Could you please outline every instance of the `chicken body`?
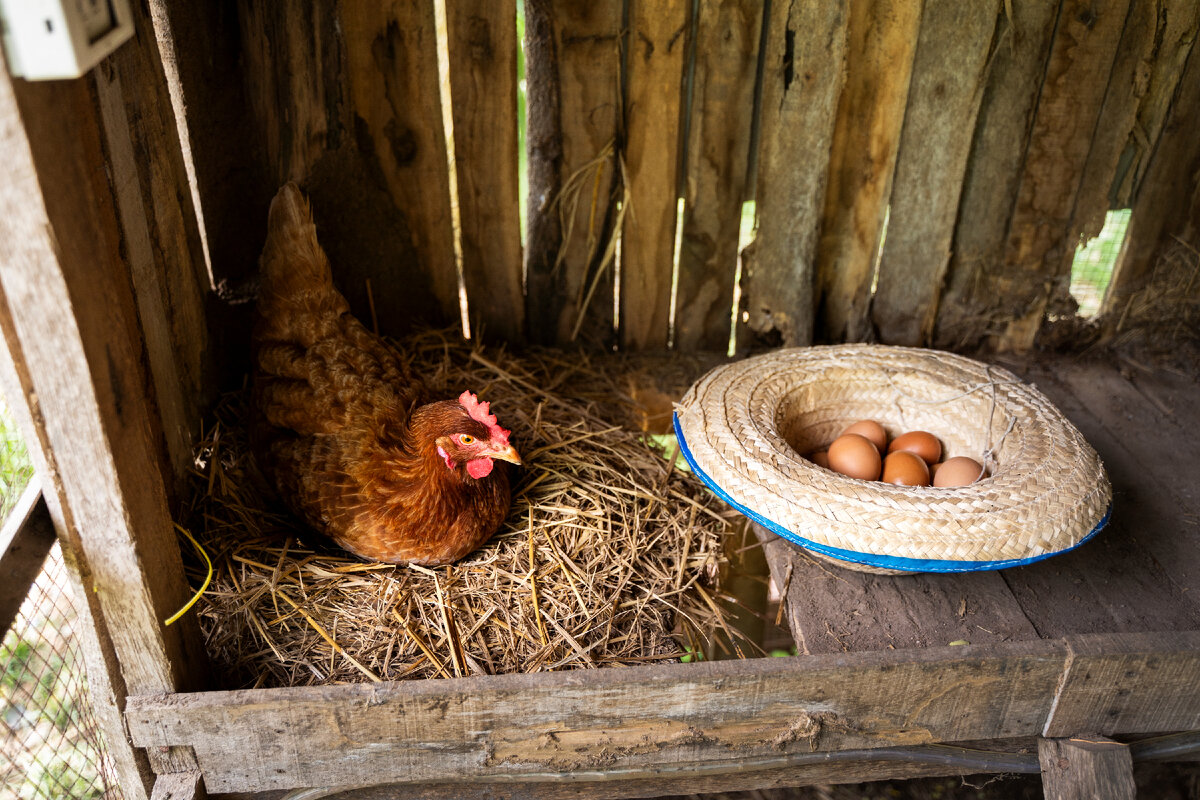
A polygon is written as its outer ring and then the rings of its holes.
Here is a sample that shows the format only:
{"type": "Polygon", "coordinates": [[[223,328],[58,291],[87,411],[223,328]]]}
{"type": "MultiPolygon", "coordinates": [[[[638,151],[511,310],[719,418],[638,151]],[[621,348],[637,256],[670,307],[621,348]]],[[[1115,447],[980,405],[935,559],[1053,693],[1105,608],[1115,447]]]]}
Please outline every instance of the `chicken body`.
{"type": "Polygon", "coordinates": [[[310,525],[360,557],[387,562],[435,565],[456,561],[481,545],[498,529],[511,503],[506,461],[519,464],[520,458],[487,406],[466,391],[457,399],[421,404],[424,393],[393,349],[354,318],[344,297],[334,287],[327,258],[318,243],[308,203],[294,183],[281,188],[271,205],[267,239],[260,262],[261,281],[254,338],[254,409],[251,436],[257,463],[287,505],[310,525]]]}

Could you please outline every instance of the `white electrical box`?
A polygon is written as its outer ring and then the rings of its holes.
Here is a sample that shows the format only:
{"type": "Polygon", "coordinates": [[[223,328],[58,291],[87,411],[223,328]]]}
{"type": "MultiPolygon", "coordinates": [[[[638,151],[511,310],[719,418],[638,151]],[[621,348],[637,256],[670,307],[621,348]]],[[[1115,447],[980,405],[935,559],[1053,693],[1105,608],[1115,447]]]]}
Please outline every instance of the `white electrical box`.
{"type": "Polygon", "coordinates": [[[133,35],[133,24],[128,0],[0,0],[0,27],[11,76],[33,80],[79,78],[133,35]]]}

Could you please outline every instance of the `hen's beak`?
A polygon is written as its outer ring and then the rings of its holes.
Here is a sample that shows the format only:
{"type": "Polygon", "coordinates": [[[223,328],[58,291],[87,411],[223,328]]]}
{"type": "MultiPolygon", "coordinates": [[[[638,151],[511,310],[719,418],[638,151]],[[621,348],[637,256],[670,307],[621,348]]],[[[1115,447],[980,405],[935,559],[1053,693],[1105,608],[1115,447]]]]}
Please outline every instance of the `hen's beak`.
{"type": "Polygon", "coordinates": [[[513,446],[507,444],[498,448],[489,450],[487,454],[493,458],[509,462],[518,465],[522,465],[522,461],[519,455],[513,446]]]}

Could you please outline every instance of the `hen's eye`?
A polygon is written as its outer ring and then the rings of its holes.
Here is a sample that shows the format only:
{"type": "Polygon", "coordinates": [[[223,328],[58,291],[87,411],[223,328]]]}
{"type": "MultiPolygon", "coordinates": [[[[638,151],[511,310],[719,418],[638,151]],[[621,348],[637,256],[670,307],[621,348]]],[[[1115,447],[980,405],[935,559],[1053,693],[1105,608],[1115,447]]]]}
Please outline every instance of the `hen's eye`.
{"type": "Polygon", "coordinates": [[[463,445],[471,445],[476,441],[474,437],[470,435],[464,434],[460,436],[460,443],[463,445]]]}

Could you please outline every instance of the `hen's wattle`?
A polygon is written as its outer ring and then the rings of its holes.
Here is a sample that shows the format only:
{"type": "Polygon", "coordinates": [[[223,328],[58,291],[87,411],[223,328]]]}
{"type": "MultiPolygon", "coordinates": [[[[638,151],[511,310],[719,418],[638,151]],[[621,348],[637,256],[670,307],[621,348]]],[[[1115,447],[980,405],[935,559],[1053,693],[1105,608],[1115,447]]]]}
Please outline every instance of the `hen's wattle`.
{"type": "Polygon", "coordinates": [[[506,462],[520,464],[520,458],[487,406],[467,391],[455,399],[425,403],[423,386],[414,380],[401,357],[353,316],[343,296],[334,287],[327,258],[318,243],[309,205],[294,183],[281,188],[270,208],[267,239],[260,262],[261,282],[253,341],[254,367],[252,443],[258,465],[285,503],[311,526],[354,554],[377,561],[434,565],[453,562],[481,546],[502,523],[511,502],[506,462]]]}

